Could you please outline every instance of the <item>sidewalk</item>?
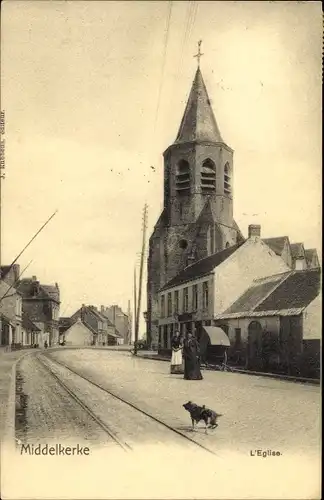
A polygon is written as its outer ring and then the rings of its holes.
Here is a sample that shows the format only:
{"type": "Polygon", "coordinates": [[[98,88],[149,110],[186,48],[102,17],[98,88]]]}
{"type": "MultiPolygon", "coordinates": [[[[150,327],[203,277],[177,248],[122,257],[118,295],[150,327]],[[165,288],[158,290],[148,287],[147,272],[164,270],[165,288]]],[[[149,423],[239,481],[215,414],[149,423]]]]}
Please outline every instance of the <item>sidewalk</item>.
{"type": "Polygon", "coordinates": [[[22,357],[27,354],[38,351],[38,349],[25,349],[9,352],[1,351],[0,354],[0,431],[1,441],[3,441],[7,435],[11,432],[14,425],[15,394],[15,370],[17,361],[22,357]]]}
{"type": "MultiPolygon", "coordinates": [[[[231,367],[232,371],[240,374],[260,376],[280,380],[284,380],[293,382],[306,383],[311,384],[320,385],[320,379],[314,379],[302,377],[291,376],[283,374],[268,373],[252,371],[245,369],[241,368],[231,367]]],[[[162,356],[157,353],[153,353],[148,351],[144,352],[138,351],[137,355],[145,359],[155,360],[160,361],[170,362],[170,357],[162,356]]],[[[207,367],[202,367],[203,370],[219,371],[214,364],[207,367]]]]}

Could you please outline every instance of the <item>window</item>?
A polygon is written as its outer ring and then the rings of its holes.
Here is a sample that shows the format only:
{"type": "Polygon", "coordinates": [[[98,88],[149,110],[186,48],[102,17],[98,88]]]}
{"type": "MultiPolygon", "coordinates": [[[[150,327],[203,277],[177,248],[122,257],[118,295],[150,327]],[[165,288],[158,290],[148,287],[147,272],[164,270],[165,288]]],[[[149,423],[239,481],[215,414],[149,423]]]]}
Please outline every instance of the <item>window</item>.
{"type": "Polygon", "coordinates": [[[167,315],[169,318],[172,314],[172,294],[170,293],[168,293],[167,306],[167,315]]]}
{"type": "Polygon", "coordinates": [[[192,299],[192,307],[193,311],[196,311],[198,307],[198,285],[196,284],[197,285],[193,285],[193,289],[192,294],[193,292],[192,299]]]}
{"type": "Polygon", "coordinates": [[[230,167],[228,161],[225,165],[224,170],[224,193],[228,195],[231,193],[231,184],[230,171],[230,167]]]}
{"type": "Polygon", "coordinates": [[[208,282],[204,282],[203,285],[203,308],[206,309],[208,308],[209,302],[209,291],[208,282]]]}
{"type": "Polygon", "coordinates": [[[241,344],[241,328],[235,328],[235,345],[238,346],[241,344]]]}
{"type": "Polygon", "coordinates": [[[208,158],[203,162],[201,170],[201,184],[202,192],[205,194],[209,194],[215,191],[216,189],[216,168],[215,164],[212,160],[208,158]]]}
{"type": "Polygon", "coordinates": [[[229,246],[229,242],[226,242],[225,248],[229,248],[230,244],[229,246]]]}
{"type": "Polygon", "coordinates": [[[188,287],[185,287],[183,291],[183,312],[188,312],[189,301],[188,298],[188,287]]]}
{"type": "Polygon", "coordinates": [[[178,314],[179,310],[179,291],[175,291],[174,294],[174,313],[178,314]]]}
{"type": "Polygon", "coordinates": [[[165,316],[165,297],[163,294],[161,297],[161,310],[160,314],[162,318],[163,317],[165,316]]]}
{"type": "Polygon", "coordinates": [[[177,167],[176,182],[176,188],[178,193],[181,194],[188,194],[190,190],[190,167],[189,163],[185,160],[180,160],[178,163],[177,167]]]}

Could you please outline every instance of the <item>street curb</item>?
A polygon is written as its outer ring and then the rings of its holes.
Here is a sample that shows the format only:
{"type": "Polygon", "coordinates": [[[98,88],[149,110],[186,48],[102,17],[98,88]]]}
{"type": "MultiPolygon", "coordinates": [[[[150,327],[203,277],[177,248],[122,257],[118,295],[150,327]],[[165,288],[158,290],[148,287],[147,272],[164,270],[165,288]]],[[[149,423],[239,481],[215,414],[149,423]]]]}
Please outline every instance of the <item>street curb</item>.
{"type": "MultiPolygon", "coordinates": [[[[246,375],[257,376],[276,379],[291,382],[307,384],[314,385],[320,385],[320,380],[316,379],[297,377],[292,376],[269,373],[250,371],[239,369],[233,368],[233,373],[238,373],[246,375]]],[[[158,357],[158,355],[154,356],[144,355],[139,354],[139,357],[143,359],[148,359],[158,361],[170,362],[170,359],[166,358],[158,357]]],[[[218,371],[213,368],[203,368],[209,371],[218,371]]]]}

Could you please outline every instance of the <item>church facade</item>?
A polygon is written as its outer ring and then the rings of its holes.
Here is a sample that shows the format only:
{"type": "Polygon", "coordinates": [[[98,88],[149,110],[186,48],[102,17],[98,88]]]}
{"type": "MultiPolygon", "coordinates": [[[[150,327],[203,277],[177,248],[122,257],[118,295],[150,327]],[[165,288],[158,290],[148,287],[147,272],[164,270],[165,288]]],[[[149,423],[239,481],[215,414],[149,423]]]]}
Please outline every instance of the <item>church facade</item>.
{"type": "Polygon", "coordinates": [[[147,297],[147,322],[148,342],[158,344],[160,308],[159,303],[159,290],[186,267],[197,261],[245,241],[233,217],[233,177],[234,173],[233,158],[233,151],[222,137],[211,106],[207,90],[199,67],[195,76],[181,123],[175,142],[167,148],[164,154],[164,201],[163,210],[155,226],[149,242],[147,297]]]}

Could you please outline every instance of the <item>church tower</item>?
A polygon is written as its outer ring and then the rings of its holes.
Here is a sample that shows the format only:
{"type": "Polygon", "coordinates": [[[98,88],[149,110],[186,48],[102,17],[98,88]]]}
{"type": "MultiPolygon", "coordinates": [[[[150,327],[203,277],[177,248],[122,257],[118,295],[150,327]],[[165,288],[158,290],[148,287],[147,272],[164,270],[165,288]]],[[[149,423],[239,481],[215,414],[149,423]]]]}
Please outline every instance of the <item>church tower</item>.
{"type": "Polygon", "coordinates": [[[241,241],[243,237],[233,218],[233,151],[225,142],[222,137],[212,109],[211,104],[199,65],[200,51],[199,45],[198,66],[177,136],[173,144],[168,147],[164,153],[164,207],[150,238],[148,264],[147,303],[147,314],[148,340],[156,343],[158,336],[158,321],[159,315],[158,290],[177,275],[182,269],[198,260],[220,251],[241,241]]]}
{"type": "MultiPolygon", "coordinates": [[[[205,84],[200,69],[198,68],[194,79],[189,97],[176,140],[164,153],[164,206],[168,223],[171,226],[195,223],[206,204],[209,200],[212,212],[216,215],[217,222],[228,228],[233,226],[233,151],[223,140],[213,113],[205,84]]],[[[225,243],[218,240],[215,250],[221,250],[225,243]]]]}

